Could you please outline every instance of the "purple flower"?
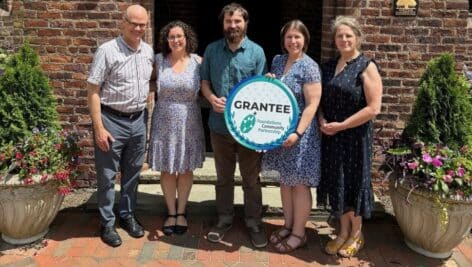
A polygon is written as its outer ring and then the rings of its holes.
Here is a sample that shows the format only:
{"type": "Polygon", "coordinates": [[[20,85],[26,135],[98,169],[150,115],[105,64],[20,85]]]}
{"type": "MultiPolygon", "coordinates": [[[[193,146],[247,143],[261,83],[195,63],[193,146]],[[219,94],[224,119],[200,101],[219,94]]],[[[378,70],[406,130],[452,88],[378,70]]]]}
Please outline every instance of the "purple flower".
{"type": "Polygon", "coordinates": [[[415,161],[407,163],[408,168],[412,170],[414,170],[418,167],[418,163],[415,161]]]}
{"type": "Polygon", "coordinates": [[[430,163],[432,162],[432,158],[431,157],[428,153],[424,153],[422,157],[423,161],[426,163],[430,163]]]}
{"type": "Polygon", "coordinates": [[[432,160],[432,162],[433,166],[437,168],[443,165],[442,161],[441,160],[441,156],[437,155],[439,156],[434,157],[432,160]]]}
{"type": "Polygon", "coordinates": [[[459,167],[457,170],[457,174],[459,177],[463,177],[465,173],[465,169],[463,167],[459,167]]]}

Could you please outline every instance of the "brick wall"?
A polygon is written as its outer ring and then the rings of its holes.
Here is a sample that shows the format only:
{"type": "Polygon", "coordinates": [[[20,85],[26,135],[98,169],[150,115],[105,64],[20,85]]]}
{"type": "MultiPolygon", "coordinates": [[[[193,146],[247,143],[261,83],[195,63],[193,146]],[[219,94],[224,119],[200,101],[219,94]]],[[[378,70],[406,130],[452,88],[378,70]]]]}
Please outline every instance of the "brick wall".
{"type": "MultiPolygon", "coordinates": [[[[91,121],[88,114],[86,82],[89,66],[93,58],[93,54],[98,46],[118,35],[123,11],[132,3],[140,3],[149,10],[153,11],[153,1],[112,1],[108,0],[94,1],[47,1],[31,0],[29,1],[13,1],[11,13],[0,17],[0,47],[16,48],[26,40],[39,52],[43,68],[48,76],[57,96],[61,123],[66,128],[77,128],[81,133],[82,137],[81,141],[85,148],[83,163],[80,167],[83,173],[79,181],[79,186],[91,186],[94,182],[92,136],[91,131],[91,121]]],[[[145,38],[148,43],[152,43],[152,28],[149,28],[145,38]]]]}
{"type": "MultiPolygon", "coordinates": [[[[353,15],[358,18],[365,36],[362,46],[364,53],[373,58],[381,65],[384,89],[382,113],[376,118],[375,128],[383,130],[375,136],[381,139],[391,138],[396,132],[403,130],[405,122],[412,110],[412,105],[419,79],[428,61],[433,57],[443,52],[450,52],[455,56],[457,63],[457,70],[460,71],[464,62],[470,64],[472,60],[471,25],[468,25],[469,15],[469,1],[465,0],[440,1],[426,0],[421,0],[417,17],[394,17],[392,0],[372,0],[368,1],[346,0],[338,0],[334,1],[324,1],[323,12],[323,32],[322,59],[326,60],[334,55],[332,36],[330,30],[330,23],[336,15],[353,15]]],[[[381,178],[378,172],[376,183],[378,186],[381,178]]],[[[377,157],[377,166],[381,158],[377,157]]]]}
{"type": "MultiPolygon", "coordinates": [[[[471,28],[467,0],[421,0],[417,17],[393,17],[392,0],[337,0],[323,1],[322,12],[319,13],[320,1],[294,1],[278,0],[280,18],[266,22],[279,30],[281,25],[274,25],[292,18],[300,18],[310,27],[315,27],[322,13],[322,33],[313,37],[313,42],[320,42],[321,62],[335,55],[330,28],[330,24],[335,15],[350,14],[358,17],[365,34],[365,39],[362,47],[365,53],[375,59],[382,68],[384,91],[382,112],[376,119],[376,129],[384,128],[376,137],[386,139],[404,127],[404,121],[410,114],[418,81],[428,59],[444,51],[452,52],[458,61],[458,71],[464,62],[472,66],[471,28]],[[319,14],[310,18],[312,12],[319,14]]],[[[87,146],[82,169],[86,172],[81,179],[81,186],[91,185],[94,181],[91,127],[86,102],[86,92],[85,87],[88,67],[97,46],[117,35],[122,12],[131,3],[141,3],[152,12],[155,1],[108,0],[92,1],[10,1],[12,5],[10,14],[6,16],[0,15],[0,47],[12,49],[28,39],[41,55],[43,65],[59,100],[59,110],[64,127],[77,127],[84,135],[83,144],[87,146]]],[[[183,11],[168,15],[187,20],[191,24],[198,20],[194,28],[204,28],[208,25],[196,18],[195,14],[213,19],[218,14],[212,11],[211,16],[195,1],[187,0],[163,2],[163,9],[183,11]]],[[[221,32],[213,32],[205,38],[213,40],[221,36],[221,32]]],[[[150,27],[146,37],[147,42],[152,43],[153,31],[150,27]]],[[[317,59],[318,50],[309,53],[317,59]]],[[[156,14],[164,14],[157,9],[156,14]]],[[[164,18],[158,23],[166,23],[164,18]]],[[[274,46],[279,46],[278,41],[274,46]]],[[[253,21],[259,17],[253,17],[253,21]]]]}

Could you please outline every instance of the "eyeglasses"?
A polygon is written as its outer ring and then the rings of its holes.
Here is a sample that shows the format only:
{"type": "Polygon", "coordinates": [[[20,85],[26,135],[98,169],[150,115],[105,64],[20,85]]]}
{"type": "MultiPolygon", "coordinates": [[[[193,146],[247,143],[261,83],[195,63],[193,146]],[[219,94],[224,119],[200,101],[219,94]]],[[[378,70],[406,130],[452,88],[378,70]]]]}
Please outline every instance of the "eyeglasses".
{"type": "Polygon", "coordinates": [[[169,41],[174,41],[181,40],[186,37],[183,35],[176,35],[174,36],[168,36],[167,39],[169,41]]]}
{"type": "Polygon", "coordinates": [[[124,18],[126,22],[133,26],[133,28],[139,27],[141,29],[145,29],[147,26],[147,24],[141,24],[132,22],[127,18],[126,17],[124,18]]]}

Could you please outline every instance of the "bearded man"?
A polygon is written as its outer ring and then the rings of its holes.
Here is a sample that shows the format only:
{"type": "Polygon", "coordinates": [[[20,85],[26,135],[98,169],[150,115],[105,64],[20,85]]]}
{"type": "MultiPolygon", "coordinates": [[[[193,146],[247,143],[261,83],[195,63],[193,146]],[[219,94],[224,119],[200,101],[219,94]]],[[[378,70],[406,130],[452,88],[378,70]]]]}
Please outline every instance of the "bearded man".
{"type": "Polygon", "coordinates": [[[238,160],[243,184],[245,221],[253,245],[258,248],[267,246],[267,239],[262,224],[262,197],[259,173],[261,164],[261,158],[262,154],[246,148],[235,141],[229,133],[224,120],[224,111],[227,97],[231,88],[244,79],[267,72],[266,61],[263,49],[247,37],[246,33],[249,20],[249,13],[240,4],[232,3],[223,7],[220,16],[223,26],[223,32],[225,37],[208,45],[205,51],[201,68],[201,91],[212,107],[209,118],[210,137],[214,155],[217,175],[216,192],[216,205],[218,217],[218,223],[211,228],[207,236],[208,240],[212,242],[220,242],[225,234],[232,226],[234,214],[234,173],[237,159],[238,160]]]}

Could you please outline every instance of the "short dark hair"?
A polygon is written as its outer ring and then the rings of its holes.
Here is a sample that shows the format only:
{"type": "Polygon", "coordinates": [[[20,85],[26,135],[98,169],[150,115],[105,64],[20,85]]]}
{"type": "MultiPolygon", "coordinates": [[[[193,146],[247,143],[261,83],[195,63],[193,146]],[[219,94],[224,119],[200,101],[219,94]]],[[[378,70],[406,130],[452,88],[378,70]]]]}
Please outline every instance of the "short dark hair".
{"type": "Polygon", "coordinates": [[[175,20],[170,22],[161,29],[159,36],[159,46],[161,53],[165,56],[172,52],[171,51],[167,40],[170,30],[175,27],[179,27],[183,30],[186,40],[186,45],[185,49],[188,54],[190,54],[196,51],[198,46],[198,41],[197,36],[195,32],[191,26],[179,20],[175,20]]]}
{"type": "Polygon", "coordinates": [[[281,45],[282,51],[287,52],[284,46],[284,42],[285,34],[291,29],[295,29],[301,32],[304,37],[304,43],[303,50],[305,53],[308,49],[308,48],[310,41],[310,35],[309,31],[303,22],[297,19],[288,22],[283,26],[280,32],[281,45]]]}
{"type": "Polygon", "coordinates": [[[220,13],[219,18],[221,22],[223,22],[225,14],[233,15],[234,12],[239,11],[241,12],[244,20],[247,24],[249,21],[249,14],[247,10],[241,5],[233,2],[223,7],[220,13]]]}

